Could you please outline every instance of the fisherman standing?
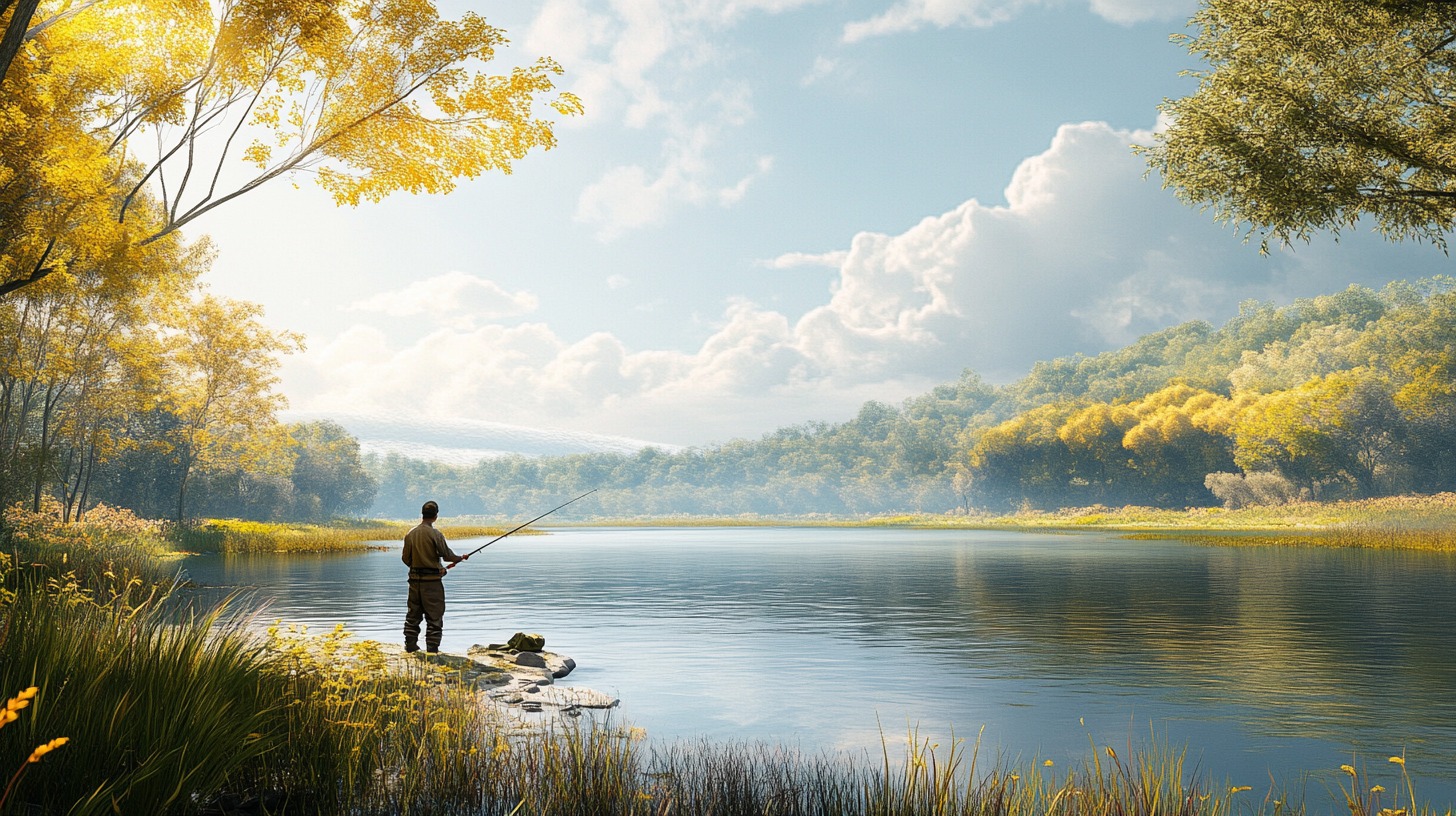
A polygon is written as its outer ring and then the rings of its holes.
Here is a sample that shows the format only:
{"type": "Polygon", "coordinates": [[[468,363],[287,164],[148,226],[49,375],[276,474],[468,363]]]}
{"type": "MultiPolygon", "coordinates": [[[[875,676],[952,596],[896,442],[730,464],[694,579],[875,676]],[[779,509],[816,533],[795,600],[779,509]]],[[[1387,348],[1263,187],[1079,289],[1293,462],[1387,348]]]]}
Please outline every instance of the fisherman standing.
{"type": "Polygon", "coordinates": [[[405,652],[419,651],[418,639],[422,617],[426,622],[426,648],[429,653],[438,653],[443,631],[443,617],[445,610],[445,594],[442,580],[446,571],[441,559],[454,563],[468,559],[452,552],[442,533],[433,527],[440,509],[435,501],[427,501],[422,505],[422,521],[407,533],[403,541],[402,560],[410,569],[407,613],[404,626],[405,652]]]}

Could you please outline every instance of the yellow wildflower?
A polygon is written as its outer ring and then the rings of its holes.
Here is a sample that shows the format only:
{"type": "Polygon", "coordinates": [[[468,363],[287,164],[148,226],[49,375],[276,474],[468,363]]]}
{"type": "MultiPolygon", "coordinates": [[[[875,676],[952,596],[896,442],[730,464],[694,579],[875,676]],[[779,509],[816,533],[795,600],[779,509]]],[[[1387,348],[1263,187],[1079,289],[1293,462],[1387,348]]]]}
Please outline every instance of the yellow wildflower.
{"type": "Polygon", "coordinates": [[[1375,785],[1370,788],[1370,793],[1380,793],[1385,791],[1385,788],[1381,785],[1375,785]]]}
{"type": "Polygon", "coordinates": [[[1230,794],[1252,790],[1251,786],[1235,786],[1230,789],[1230,794]]]}
{"type": "Polygon", "coordinates": [[[1052,759],[1048,759],[1043,763],[1045,767],[1053,767],[1054,763],[1052,759]]]}
{"type": "Polygon", "coordinates": [[[28,706],[32,698],[39,692],[37,687],[32,686],[20,692],[16,697],[11,698],[7,701],[6,710],[13,712],[22,709],[28,706]]]}
{"type": "Polygon", "coordinates": [[[1400,756],[1389,756],[1389,762],[1392,763],[1397,764],[1403,767],[1405,765],[1405,761],[1404,757],[1400,756]]]}
{"type": "Polygon", "coordinates": [[[69,741],[67,737],[59,737],[49,741],[45,744],[36,747],[29,757],[27,762],[32,763],[36,763],[40,761],[41,757],[53,750],[64,745],[69,741]]]}

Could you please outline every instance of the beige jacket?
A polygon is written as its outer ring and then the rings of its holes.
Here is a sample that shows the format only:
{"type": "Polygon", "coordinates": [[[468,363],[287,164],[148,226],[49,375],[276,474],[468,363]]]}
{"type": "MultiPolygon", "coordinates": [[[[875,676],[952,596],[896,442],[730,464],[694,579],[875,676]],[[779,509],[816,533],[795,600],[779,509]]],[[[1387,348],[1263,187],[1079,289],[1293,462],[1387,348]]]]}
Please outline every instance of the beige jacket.
{"type": "Polygon", "coordinates": [[[404,538],[402,554],[402,561],[411,568],[411,578],[438,578],[444,574],[442,559],[454,561],[459,559],[449,547],[443,534],[430,525],[422,522],[409,531],[404,538]]]}

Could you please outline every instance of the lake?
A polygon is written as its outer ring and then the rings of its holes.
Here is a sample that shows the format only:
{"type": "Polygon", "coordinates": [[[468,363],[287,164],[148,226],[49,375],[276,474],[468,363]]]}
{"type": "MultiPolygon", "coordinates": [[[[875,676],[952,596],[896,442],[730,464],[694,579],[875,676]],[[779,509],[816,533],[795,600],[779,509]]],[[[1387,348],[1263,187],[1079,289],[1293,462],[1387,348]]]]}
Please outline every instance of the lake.
{"type": "MultiPolygon", "coordinates": [[[[652,738],[778,742],[814,751],[879,752],[883,735],[897,756],[910,728],[935,741],[982,736],[982,758],[1080,764],[1092,745],[1146,745],[1149,735],[1188,750],[1187,764],[1215,781],[1267,790],[1270,774],[1317,799],[1346,778],[1337,769],[1353,760],[1391,789],[1391,755],[1405,754],[1420,796],[1448,805],[1456,799],[1456,558],[1434,554],[1314,548],[1210,547],[1167,541],[1130,541],[1112,534],[802,528],[570,528],[502,540],[450,573],[443,649],[458,652],[523,631],[545,634],[548,649],[572,657],[580,666],[566,681],[621,697],[614,719],[645,728],[652,738]]],[[[252,585],[269,604],[264,620],[303,623],[322,631],[341,623],[358,636],[399,643],[406,588],[404,570],[392,541],[387,551],[343,554],[192,557],[184,567],[196,583],[252,585]]],[[[452,541],[458,553],[485,542],[452,541]]]]}

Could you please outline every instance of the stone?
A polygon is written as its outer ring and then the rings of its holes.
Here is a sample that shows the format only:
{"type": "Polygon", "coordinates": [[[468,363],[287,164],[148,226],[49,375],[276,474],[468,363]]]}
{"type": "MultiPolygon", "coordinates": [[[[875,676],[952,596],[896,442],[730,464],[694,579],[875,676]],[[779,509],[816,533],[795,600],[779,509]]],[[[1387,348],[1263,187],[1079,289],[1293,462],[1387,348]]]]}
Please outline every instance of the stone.
{"type": "Polygon", "coordinates": [[[557,679],[564,678],[573,671],[576,666],[575,660],[568,658],[562,658],[553,654],[547,661],[547,667],[551,672],[552,677],[557,679]]]}
{"type": "Polygon", "coordinates": [[[543,650],[545,645],[545,638],[541,635],[516,632],[506,644],[507,648],[523,652],[538,652],[543,650]]]}
{"type": "Polygon", "coordinates": [[[543,669],[547,667],[547,661],[539,652],[531,651],[524,651],[514,655],[514,664],[521,666],[543,669]]]}

